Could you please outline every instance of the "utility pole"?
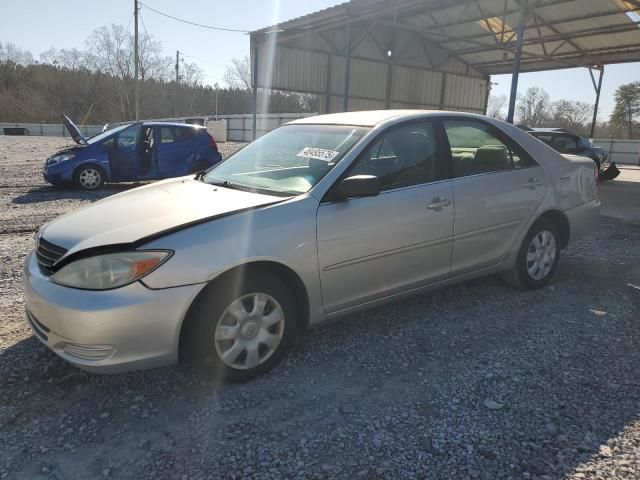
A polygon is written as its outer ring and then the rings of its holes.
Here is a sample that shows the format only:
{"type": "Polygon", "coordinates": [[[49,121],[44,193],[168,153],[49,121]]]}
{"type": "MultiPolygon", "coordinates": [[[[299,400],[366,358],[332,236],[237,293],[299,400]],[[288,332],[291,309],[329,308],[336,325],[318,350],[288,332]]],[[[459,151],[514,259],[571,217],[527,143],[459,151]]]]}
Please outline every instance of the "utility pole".
{"type": "Polygon", "coordinates": [[[176,59],[175,68],[176,76],[175,80],[176,84],[176,88],[174,100],[174,116],[177,116],[177,105],[178,101],[179,83],[179,57],[180,53],[177,49],[176,54],[176,59]]]}
{"type": "Polygon", "coordinates": [[[138,121],[139,119],[140,93],[139,80],[138,76],[139,58],[139,52],[138,47],[139,43],[138,22],[138,0],[134,0],[134,15],[135,19],[134,24],[134,59],[135,67],[134,65],[135,79],[135,120],[138,121]]]}
{"type": "Polygon", "coordinates": [[[219,85],[217,82],[214,84],[215,94],[215,118],[217,121],[218,117],[218,95],[219,85]]]}

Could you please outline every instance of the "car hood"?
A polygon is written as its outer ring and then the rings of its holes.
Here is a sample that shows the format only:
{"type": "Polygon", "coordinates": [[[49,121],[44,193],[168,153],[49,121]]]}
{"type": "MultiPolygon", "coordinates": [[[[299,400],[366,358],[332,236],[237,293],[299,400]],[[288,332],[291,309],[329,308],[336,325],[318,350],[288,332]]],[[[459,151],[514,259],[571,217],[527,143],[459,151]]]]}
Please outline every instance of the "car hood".
{"type": "Polygon", "coordinates": [[[106,246],[136,243],[163,233],[251,208],[263,206],[283,201],[283,197],[266,195],[215,186],[187,177],[158,182],[115,195],[99,201],[81,210],[64,215],[43,226],[39,234],[45,239],[68,250],[67,256],[84,249],[106,246]]]}
{"type": "Polygon", "coordinates": [[[72,138],[75,142],[81,145],[87,145],[86,138],[82,134],[79,129],[66,115],[62,115],[64,125],[72,138]]]}

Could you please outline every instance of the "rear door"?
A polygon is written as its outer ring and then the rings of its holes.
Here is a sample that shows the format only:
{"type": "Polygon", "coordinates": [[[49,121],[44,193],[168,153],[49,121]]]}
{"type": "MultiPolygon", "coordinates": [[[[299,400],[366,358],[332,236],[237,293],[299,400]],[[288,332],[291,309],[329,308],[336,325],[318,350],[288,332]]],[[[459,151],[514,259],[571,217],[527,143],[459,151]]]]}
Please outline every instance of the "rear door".
{"type": "Polygon", "coordinates": [[[354,163],[346,176],[365,174],[378,176],[381,182],[381,193],[377,196],[333,202],[329,200],[322,202],[317,213],[318,252],[323,301],[327,312],[331,313],[418,287],[449,275],[453,228],[452,186],[447,177],[446,163],[433,122],[426,121],[393,128],[381,135],[354,163]]]}
{"type": "Polygon", "coordinates": [[[194,162],[198,148],[197,130],[193,127],[189,126],[158,126],[159,133],[157,145],[157,153],[156,157],[157,161],[159,177],[164,178],[186,175],[194,162]]]}
{"type": "Polygon", "coordinates": [[[488,123],[481,120],[457,118],[444,119],[443,123],[451,154],[454,177],[452,183],[455,202],[455,216],[452,261],[452,274],[461,274],[490,267],[502,261],[519,233],[535,212],[543,199],[548,185],[548,174],[522,148],[502,131],[488,123]]]}

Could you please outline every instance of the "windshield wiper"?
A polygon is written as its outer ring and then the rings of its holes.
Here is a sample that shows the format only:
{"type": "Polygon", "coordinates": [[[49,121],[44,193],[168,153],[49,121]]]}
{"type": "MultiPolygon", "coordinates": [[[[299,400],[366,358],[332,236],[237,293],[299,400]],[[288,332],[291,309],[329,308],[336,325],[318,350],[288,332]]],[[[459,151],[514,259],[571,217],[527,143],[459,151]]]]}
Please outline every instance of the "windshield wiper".
{"type": "Polygon", "coordinates": [[[215,181],[205,182],[212,185],[226,188],[239,190],[253,192],[255,193],[257,190],[253,188],[235,183],[231,182],[227,180],[221,181],[215,181]]]}

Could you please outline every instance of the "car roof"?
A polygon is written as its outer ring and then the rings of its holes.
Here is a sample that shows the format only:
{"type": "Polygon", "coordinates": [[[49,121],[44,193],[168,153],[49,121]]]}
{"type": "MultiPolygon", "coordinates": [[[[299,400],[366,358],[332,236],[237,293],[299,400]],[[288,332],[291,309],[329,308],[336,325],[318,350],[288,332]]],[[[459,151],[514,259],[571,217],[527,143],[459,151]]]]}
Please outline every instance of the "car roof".
{"type": "Polygon", "coordinates": [[[548,127],[546,128],[535,128],[529,133],[539,133],[560,134],[568,134],[576,136],[580,136],[563,128],[556,128],[548,127]]]}
{"type": "Polygon", "coordinates": [[[396,121],[416,119],[433,116],[440,116],[453,115],[462,117],[477,118],[483,118],[483,116],[471,113],[435,110],[383,110],[361,111],[347,112],[327,114],[301,118],[288,123],[290,124],[313,124],[336,125],[350,125],[372,127],[391,121],[396,121]]]}
{"type": "Polygon", "coordinates": [[[203,126],[195,124],[190,124],[175,122],[170,122],[148,121],[143,121],[142,124],[146,126],[163,126],[182,127],[205,128],[203,126]]]}

